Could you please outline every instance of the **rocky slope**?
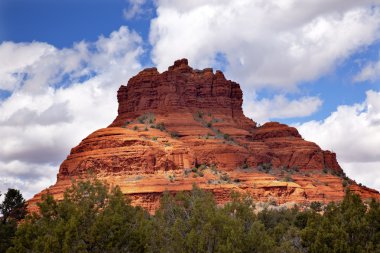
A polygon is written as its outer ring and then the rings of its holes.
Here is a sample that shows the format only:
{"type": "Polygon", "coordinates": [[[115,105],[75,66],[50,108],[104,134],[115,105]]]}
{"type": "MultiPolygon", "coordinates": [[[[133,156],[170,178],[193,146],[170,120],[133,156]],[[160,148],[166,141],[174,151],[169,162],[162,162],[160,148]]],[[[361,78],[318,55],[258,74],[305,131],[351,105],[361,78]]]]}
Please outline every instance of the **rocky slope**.
{"type": "Polygon", "coordinates": [[[119,104],[118,116],[109,127],[95,131],[72,149],[70,154],[60,167],[56,184],[41,192],[29,201],[31,210],[35,210],[35,203],[40,200],[42,194],[49,193],[60,199],[73,178],[86,177],[91,173],[113,185],[119,185],[124,193],[130,196],[134,204],[140,205],[152,212],[158,207],[160,197],[165,190],[174,192],[191,189],[194,183],[213,192],[218,202],[222,204],[229,200],[230,192],[235,191],[249,194],[257,201],[271,201],[279,204],[291,202],[300,203],[339,201],[343,197],[346,186],[365,198],[380,198],[378,191],[361,186],[344,176],[344,172],[338,164],[334,153],[321,150],[319,146],[303,139],[295,128],[274,121],[260,126],[243,115],[242,108],[242,93],[239,84],[226,79],[222,72],[210,69],[196,70],[190,67],[186,59],[176,61],[166,72],[159,73],[156,68],[145,69],[129,80],[128,85],[120,87],[117,96],[119,104]]]}

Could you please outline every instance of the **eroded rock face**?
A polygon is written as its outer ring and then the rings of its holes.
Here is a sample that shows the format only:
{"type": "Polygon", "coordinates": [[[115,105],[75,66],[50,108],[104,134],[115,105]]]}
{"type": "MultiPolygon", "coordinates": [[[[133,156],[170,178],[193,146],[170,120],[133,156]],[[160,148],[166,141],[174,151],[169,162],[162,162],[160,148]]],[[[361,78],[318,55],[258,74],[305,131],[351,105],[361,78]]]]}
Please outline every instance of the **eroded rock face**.
{"type": "MultiPolygon", "coordinates": [[[[130,79],[127,86],[121,86],[118,92],[118,100],[119,104],[118,115],[111,126],[123,126],[126,120],[131,120],[145,113],[153,112],[161,114],[177,112],[193,113],[199,111],[211,111],[215,114],[219,114],[236,120],[249,125],[247,118],[244,117],[242,110],[242,93],[239,84],[226,79],[221,71],[216,71],[215,75],[212,69],[208,68],[203,70],[194,70],[189,66],[186,58],[175,62],[168,70],[161,74],[154,68],[145,69],[135,76],[130,79]]],[[[254,127],[255,125],[252,121],[248,121],[252,124],[248,127],[254,127]]]]}
{"type": "Polygon", "coordinates": [[[344,177],[344,173],[336,160],[335,154],[329,151],[324,151],[314,143],[303,140],[296,128],[274,122],[269,122],[260,127],[253,121],[245,117],[242,111],[242,92],[238,84],[225,78],[222,72],[210,69],[196,70],[189,67],[186,58],[175,62],[167,71],[160,73],[154,68],[146,69],[130,79],[127,86],[121,86],[116,97],[119,103],[118,116],[109,127],[95,131],[71,150],[70,154],[60,167],[56,184],[36,195],[29,203],[32,210],[43,193],[49,192],[57,198],[62,198],[64,190],[70,185],[72,178],[86,177],[90,171],[99,178],[105,180],[112,185],[119,185],[124,193],[128,195],[134,204],[140,205],[152,212],[158,207],[160,197],[165,189],[174,192],[191,189],[193,183],[213,192],[218,202],[222,204],[229,200],[231,190],[249,194],[259,201],[275,201],[279,203],[294,202],[301,203],[315,201],[329,202],[343,199],[345,185],[365,198],[373,197],[379,199],[379,192],[360,186],[344,177]]]}

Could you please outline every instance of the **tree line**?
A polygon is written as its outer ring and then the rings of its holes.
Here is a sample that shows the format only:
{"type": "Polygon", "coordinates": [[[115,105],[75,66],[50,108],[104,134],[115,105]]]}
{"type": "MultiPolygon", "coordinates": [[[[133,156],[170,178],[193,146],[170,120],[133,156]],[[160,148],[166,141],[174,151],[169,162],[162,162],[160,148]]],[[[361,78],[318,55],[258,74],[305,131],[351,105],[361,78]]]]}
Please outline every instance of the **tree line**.
{"type": "Polygon", "coordinates": [[[340,203],[330,203],[324,207],[314,202],[309,209],[301,210],[297,207],[272,209],[266,208],[259,212],[254,211],[254,202],[250,197],[233,193],[230,202],[221,207],[217,205],[211,193],[195,187],[189,192],[181,192],[174,195],[167,192],[162,196],[160,208],[152,216],[142,208],[132,206],[118,187],[110,188],[106,184],[96,180],[75,182],[65,193],[63,201],[55,201],[51,195],[45,195],[39,205],[39,214],[33,213],[26,216],[26,205],[20,191],[9,189],[0,208],[2,215],[0,224],[0,252],[153,252],[161,253],[196,252],[282,252],[286,253],[299,252],[354,252],[380,252],[380,204],[375,200],[365,203],[356,195],[348,191],[340,203]]]}

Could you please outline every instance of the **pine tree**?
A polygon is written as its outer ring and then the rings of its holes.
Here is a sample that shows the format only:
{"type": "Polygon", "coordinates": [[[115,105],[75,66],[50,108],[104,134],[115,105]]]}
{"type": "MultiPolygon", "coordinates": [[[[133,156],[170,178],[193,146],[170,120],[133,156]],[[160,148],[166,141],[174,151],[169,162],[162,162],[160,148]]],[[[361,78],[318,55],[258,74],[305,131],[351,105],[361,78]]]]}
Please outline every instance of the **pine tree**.
{"type": "Polygon", "coordinates": [[[25,217],[26,213],[26,204],[24,199],[22,195],[19,190],[13,189],[8,189],[8,190],[3,201],[0,205],[0,211],[2,215],[0,218],[0,252],[5,252],[12,244],[12,240],[15,234],[17,227],[17,223],[25,217]]]}

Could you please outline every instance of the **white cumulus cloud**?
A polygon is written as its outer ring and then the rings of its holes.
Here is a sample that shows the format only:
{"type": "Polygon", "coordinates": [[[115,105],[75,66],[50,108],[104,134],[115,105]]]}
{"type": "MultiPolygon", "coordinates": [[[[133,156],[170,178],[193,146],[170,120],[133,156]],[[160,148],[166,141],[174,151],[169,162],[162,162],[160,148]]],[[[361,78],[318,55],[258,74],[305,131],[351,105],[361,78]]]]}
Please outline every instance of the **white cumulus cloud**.
{"type": "Polygon", "coordinates": [[[339,106],[335,112],[331,113],[331,115],[322,121],[312,121],[297,125],[297,128],[305,139],[313,141],[317,143],[324,149],[332,150],[337,153],[338,160],[341,164],[344,170],[347,168],[347,174],[355,179],[359,179],[362,183],[380,190],[380,182],[376,177],[380,172],[380,92],[376,91],[370,90],[366,94],[366,99],[363,103],[351,105],[345,105],[339,106]]]}
{"type": "Polygon", "coordinates": [[[256,122],[263,123],[273,119],[295,118],[309,116],[315,112],[320,108],[322,104],[322,100],[317,97],[302,97],[299,99],[294,100],[290,100],[283,95],[277,95],[272,99],[266,99],[268,98],[248,100],[248,101],[244,103],[244,111],[245,115],[251,118],[256,122]]]}
{"type": "Polygon", "coordinates": [[[152,14],[152,10],[147,8],[146,4],[150,1],[144,0],[129,0],[128,3],[128,7],[125,9],[123,9],[123,16],[128,20],[144,16],[145,18],[150,16],[152,14]]]}
{"type": "Polygon", "coordinates": [[[73,147],[94,130],[104,127],[111,123],[117,113],[117,101],[116,96],[119,86],[126,83],[130,77],[141,69],[139,58],[143,52],[142,39],[134,32],[125,27],[115,31],[108,36],[100,36],[96,42],[82,42],[76,43],[70,48],[58,49],[51,45],[39,42],[23,43],[4,42],[0,44],[0,89],[11,91],[11,96],[0,102],[0,191],[5,192],[7,187],[15,187],[21,189],[27,198],[54,182],[59,165],[73,147]]]}
{"type": "Polygon", "coordinates": [[[380,59],[377,61],[368,62],[360,71],[354,78],[354,81],[357,82],[371,81],[372,82],[376,81],[380,79],[380,59]]]}
{"type": "Polygon", "coordinates": [[[296,88],[297,83],[314,79],[333,70],[335,66],[357,50],[371,44],[379,38],[380,18],[379,0],[313,0],[309,1],[299,0],[289,0],[279,1],[275,0],[229,1],[204,0],[188,1],[158,0],[157,5],[157,16],[151,23],[150,40],[153,46],[152,58],[161,71],[176,59],[186,57],[198,68],[206,67],[210,65],[217,65],[220,59],[227,63],[226,70],[228,76],[246,86],[260,88],[265,86],[291,90],[296,88]]]}

